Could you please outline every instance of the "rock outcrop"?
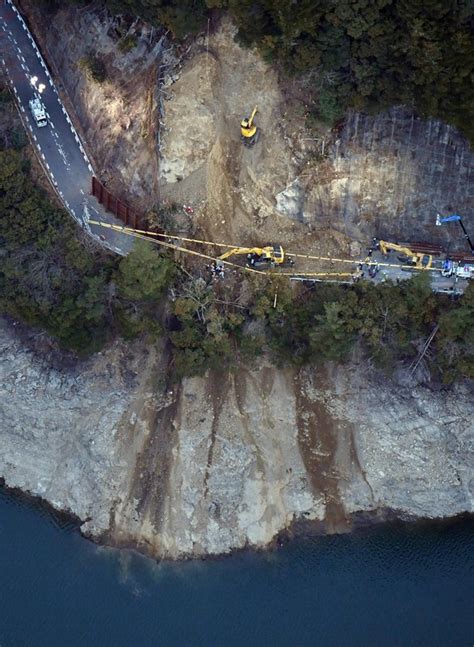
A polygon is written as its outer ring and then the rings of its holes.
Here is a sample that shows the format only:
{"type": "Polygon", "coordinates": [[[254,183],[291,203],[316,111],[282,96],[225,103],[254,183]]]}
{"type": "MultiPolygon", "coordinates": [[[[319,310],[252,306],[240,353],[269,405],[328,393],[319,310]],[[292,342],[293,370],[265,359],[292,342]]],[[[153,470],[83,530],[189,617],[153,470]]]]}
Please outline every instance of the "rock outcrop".
{"type": "Polygon", "coordinates": [[[116,344],[86,362],[62,358],[30,333],[20,338],[9,323],[0,323],[0,475],[8,486],[21,488],[82,519],[84,534],[117,545],[133,545],[156,557],[220,554],[249,545],[263,548],[296,519],[319,520],[327,533],[348,530],[353,513],[389,510],[403,518],[449,517],[474,508],[474,447],[473,398],[466,384],[447,391],[434,391],[422,386],[408,388],[372,379],[360,365],[281,371],[264,363],[254,370],[243,369],[228,375],[189,379],[171,388],[165,385],[163,361],[156,350],[116,344]]]}

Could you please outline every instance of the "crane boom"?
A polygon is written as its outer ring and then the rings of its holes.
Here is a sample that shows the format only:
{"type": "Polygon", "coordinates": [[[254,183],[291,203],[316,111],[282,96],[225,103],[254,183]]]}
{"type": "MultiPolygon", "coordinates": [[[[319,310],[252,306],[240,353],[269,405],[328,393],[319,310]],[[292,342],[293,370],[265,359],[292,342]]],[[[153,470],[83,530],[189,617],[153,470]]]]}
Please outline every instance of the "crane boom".
{"type": "Polygon", "coordinates": [[[445,223],[452,222],[458,222],[463,232],[463,235],[467,242],[470,248],[470,252],[474,254],[474,245],[471,240],[462,220],[461,216],[457,214],[453,214],[445,217],[441,217],[440,214],[437,214],[436,225],[440,226],[445,223]]]}

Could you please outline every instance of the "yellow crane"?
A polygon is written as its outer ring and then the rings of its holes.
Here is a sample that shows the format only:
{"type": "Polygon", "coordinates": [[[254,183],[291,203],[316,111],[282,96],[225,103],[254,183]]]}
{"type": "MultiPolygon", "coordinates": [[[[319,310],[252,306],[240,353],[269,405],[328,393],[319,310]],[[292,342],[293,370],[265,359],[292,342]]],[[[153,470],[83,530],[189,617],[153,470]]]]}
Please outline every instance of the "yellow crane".
{"type": "Polygon", "coordinates": [[[430,269],[432,265],[433,259],[432,255],[422,253],[413,251],[407,247],[397,244],[381,240],[378,241],[378,246],[382,254],[387,255],[392,250],[400,253],[403,257],[402,261],[413,266],[418,269],[430,269]]]}
{"type": "Polygon", "coordinates": [[[255,106],[250,116],[243,118],[240,125],[241,131],[241,140],[247,147],[251,147],[256,141],[258,136],[258,128],[254,123],[254,119],[259,107],[255,106]]]}
{"type": "Polygon", "coordinates": [[[249,248],[242,247],[230,249],[220,256],[218,260],[222,261],[234,255],[247,255],[247,266],[256,268],[280,266],[286,263],[292,265],[293,261],[290,257],[286,256],[282,247],[280,244],[271,244],[261,248],[257,247],[249,248]]]}

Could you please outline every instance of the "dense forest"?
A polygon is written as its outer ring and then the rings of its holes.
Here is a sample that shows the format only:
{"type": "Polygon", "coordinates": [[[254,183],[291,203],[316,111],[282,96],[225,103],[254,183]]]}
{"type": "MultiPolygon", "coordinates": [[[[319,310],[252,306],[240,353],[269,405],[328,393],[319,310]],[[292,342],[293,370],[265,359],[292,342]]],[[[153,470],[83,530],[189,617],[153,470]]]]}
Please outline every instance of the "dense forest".
{"type": "Polygon", "coordinates": [[[473,142],[474,138],[474,10],[471,0],[164,0],[104,0],[112,11],[130,13],[167,28],[178,38],[205,28],[208,17],[220,10],[227,10],[232,14],[239,28],[238,39],[244,46],[256,45],[267,60],[277,65],[284,74],[300,75],[306,82],[313,117],[332,124],[342,118],[347,108],[374,112],[392,105],[402,104],[413,106],[421,116],[439,117],[458,127],[473,142]]]}

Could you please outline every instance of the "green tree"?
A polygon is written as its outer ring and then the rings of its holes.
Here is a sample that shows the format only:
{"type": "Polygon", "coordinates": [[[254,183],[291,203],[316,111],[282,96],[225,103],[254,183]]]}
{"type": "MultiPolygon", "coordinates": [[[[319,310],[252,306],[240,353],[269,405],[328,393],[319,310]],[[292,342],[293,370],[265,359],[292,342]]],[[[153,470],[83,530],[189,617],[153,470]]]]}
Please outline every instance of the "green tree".
{"type": "Polygon", "coordinates": [[[121,260],[118,273],[116,278],[119,295],[133,301],[144,301],[159,300],[173,280],[175,273],[175,265],[170,259],[163,255],[158,253],[153,245],[143,240],[137,240],[131,252],[121,260]]]}

